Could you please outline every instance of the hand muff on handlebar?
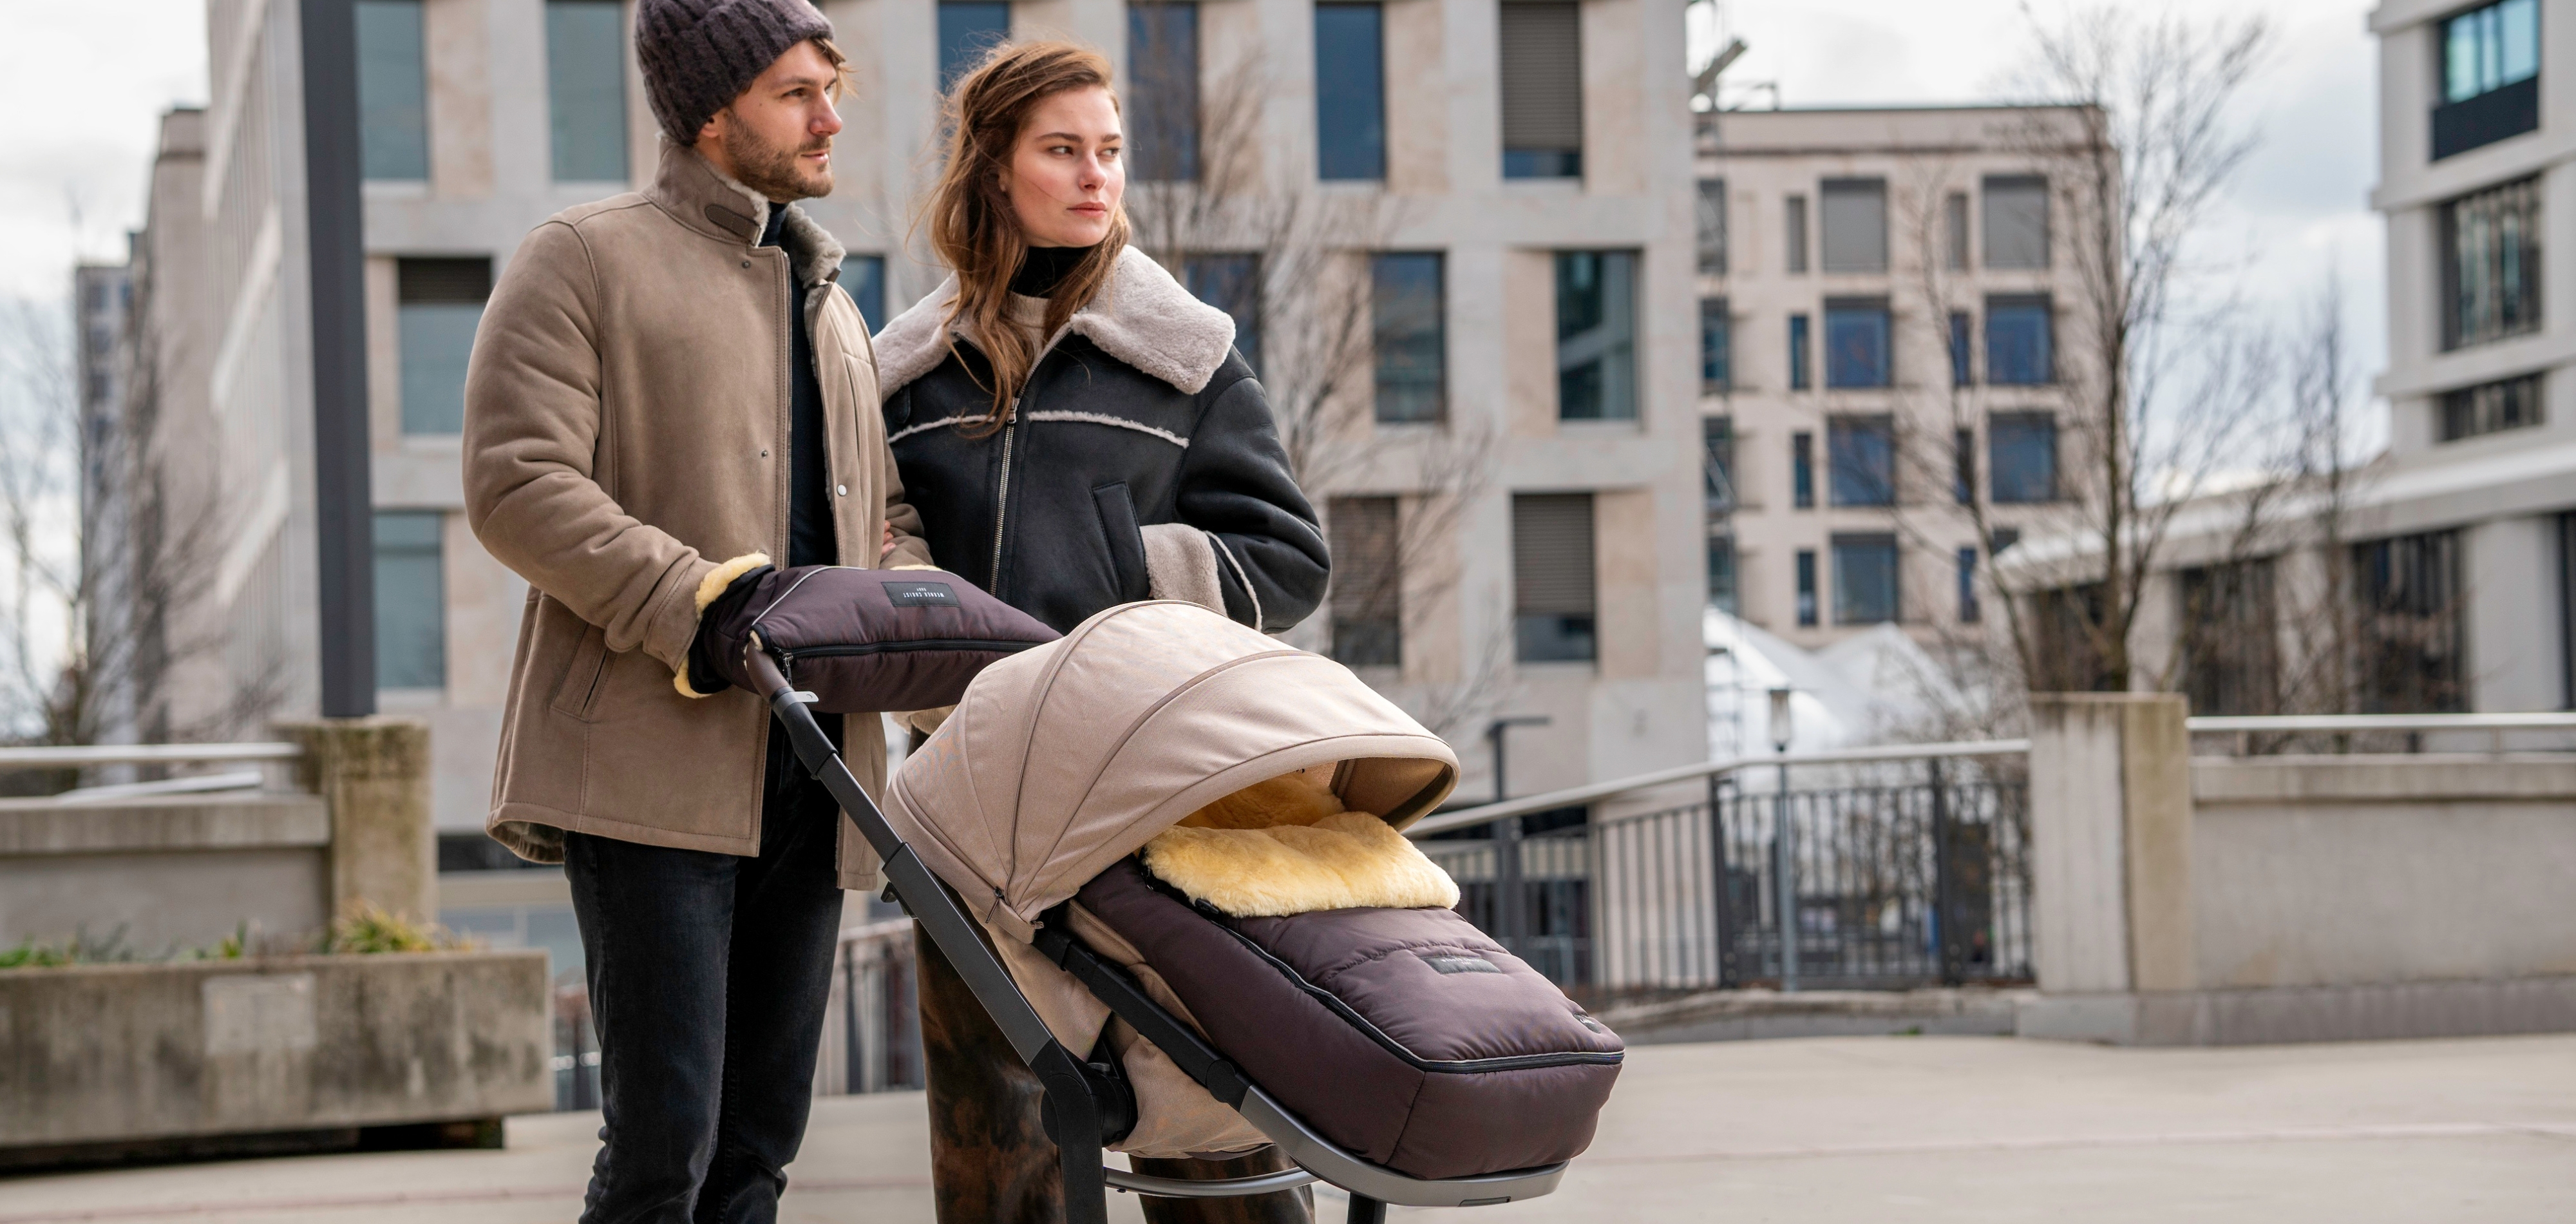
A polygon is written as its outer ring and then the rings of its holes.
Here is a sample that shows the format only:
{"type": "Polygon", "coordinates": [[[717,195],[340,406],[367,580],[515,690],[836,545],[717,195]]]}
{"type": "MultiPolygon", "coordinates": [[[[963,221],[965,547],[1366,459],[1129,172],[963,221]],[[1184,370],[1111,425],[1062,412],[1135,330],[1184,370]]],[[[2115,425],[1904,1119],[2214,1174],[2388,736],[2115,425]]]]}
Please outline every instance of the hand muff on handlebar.
{"type": "Polygon", "coordinates": [[[813,693],[817,712],[855,714],[925,709],[954,704],[981,668],[1013,653],[1059,638],[1058,633],[955,574],[931,569],[884,570],[834,566],[756,570],[705,611],[703,664],[725,682],[759,693],[749,674],[746,651],[761,648],[775,659],[795,688],[813,693]]]}

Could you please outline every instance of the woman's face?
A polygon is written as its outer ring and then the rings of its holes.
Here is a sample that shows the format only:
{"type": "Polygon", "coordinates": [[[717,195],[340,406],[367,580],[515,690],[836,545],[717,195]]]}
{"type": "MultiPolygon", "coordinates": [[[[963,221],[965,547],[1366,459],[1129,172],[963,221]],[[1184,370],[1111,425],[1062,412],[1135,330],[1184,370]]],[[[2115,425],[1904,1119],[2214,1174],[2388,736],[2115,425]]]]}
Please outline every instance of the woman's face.
{"type": "Polygon", "coordinates": [[[1040,101],[1026,120],[1001,183],[1028,245],[1083,248],[1104,241],[1123,194],[1122,132],[1118,112],[1105,88],[1091,87],[1057,93],[1040,101]]]}

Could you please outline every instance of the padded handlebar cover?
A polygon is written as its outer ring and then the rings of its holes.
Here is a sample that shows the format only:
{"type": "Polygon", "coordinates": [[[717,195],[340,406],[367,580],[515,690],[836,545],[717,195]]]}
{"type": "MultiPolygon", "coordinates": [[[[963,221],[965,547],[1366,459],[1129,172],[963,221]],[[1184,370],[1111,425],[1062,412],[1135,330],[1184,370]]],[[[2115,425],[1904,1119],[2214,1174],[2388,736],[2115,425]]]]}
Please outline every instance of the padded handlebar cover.
{"type": "Polygon", "coordinates": [[[817,712],[854,714],[924,709],[954,704],[977,673],[1000,658],[1059,638],[1058,633],[953,573],[929,569],[882,570],[835,566],[809,566],[751,574],[748,598],[723,600],[708,609],[714,667],[728,682],[755,691],[744,661],[754,639],[777,660],[794,687],[815,693],[817,712]]]}

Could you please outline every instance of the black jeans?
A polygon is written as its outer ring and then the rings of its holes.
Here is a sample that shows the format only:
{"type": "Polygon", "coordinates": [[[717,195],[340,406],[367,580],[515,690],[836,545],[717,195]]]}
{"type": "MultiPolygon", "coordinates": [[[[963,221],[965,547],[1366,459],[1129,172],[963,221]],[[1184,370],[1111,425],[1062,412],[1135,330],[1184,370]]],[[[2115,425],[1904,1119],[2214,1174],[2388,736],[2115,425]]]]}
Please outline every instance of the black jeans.
{"type": "Polygon", "coordinates": [[[756,857],[648,846],[576,833],[566,835],[566,869],[586,955],[592,1013],[599,1037],[604,1123],[582,1224],[770,1224],[804,1132],[843,904],[836,871],[838,807],[822,787],[774,750],[767,771],[760,854],[756,857]]]}

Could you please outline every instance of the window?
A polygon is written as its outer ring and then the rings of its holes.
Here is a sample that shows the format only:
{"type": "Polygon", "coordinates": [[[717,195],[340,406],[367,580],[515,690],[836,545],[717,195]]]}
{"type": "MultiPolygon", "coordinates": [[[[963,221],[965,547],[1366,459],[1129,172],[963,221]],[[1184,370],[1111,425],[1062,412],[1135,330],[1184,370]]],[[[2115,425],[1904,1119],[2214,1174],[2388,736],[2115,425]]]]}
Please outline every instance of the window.
{"type": "Polygon", "coordinates": [[[1733,448],[1732,421],[1730,417],[1703,417],[1703,463],[1705,508],[1711,515],[1721,515],[1732,511],[1736,505],[1735,483],[1733,476],[1733,448]]]}
{"type": "Polygon", "coordinates": [[[943,92],[959,77],[980,62],[986,52],[1009,39],[1011,10],[1008,2],[944,2],[937,5],[940,83],[943,92]]]}
{"type": "Polygon", "coordinates": [[[1828,450],[1831,500],[1834,506],[1887,506],[1895,504],[1895,462],[1896,444],[1893,418],[1888,416],[1833,417],[1828,424],[1828,450]]]}
{"type": "Polygon", "coordinates": [[[1740,602],[1736,554],[1733,537],[1726,535],[1713,535],[1707,541],[1707,567],[1708,601],[1711,606],[1729,615],[1740,615],[1740,602]]]}
{"type": "Polygon", "coordinates": [[[2368,542],[2353,548],[2352,580],[2359,623],[2360,706],[2364,713],[2415,713],[2454,712],[2466,709],[2463,661],[2465,649],[2458,532],[2449,530],[2368,542]]]}
{"type": "Polygon", "coordinates": [[[1254,370],[1259,370],[1261,278],[1258,254],[1203,254],[1184,257],[1185,284],[1195,297],[1226,312],[1235,322],[1235,347],[1254,370]]]}
{"type": "Polygon", "coordinates": [[[1636,361],[1636,254],[1629,252],[1559,252],[1555,258],[1559,400],[1559,417],[1565,420],[1634,420],[1637,414],[1636,361]]]}
{"type": "Polygon", "coordinates": [[[1801,431],[1791,434],[1791,479],[1794,508],[1807,509],[1815,506],[1812,433],[1801,431]]]}
{"type": "Polygon", "coordinates": [[[1973,327],[1970,313],[1962,311],[1953,311],[1948,314],[1948,350],[1953,388],[1971,386],[1973,379],[1972,355],[1973,327]]]}
{"type": "Polygon", "coordinates": [[[1959,622],[1966,625],[1981,622],[1981,611],[1977,589],[1977,574],[1979,551],[1975,546],[1963,546],[1956,549],[1956,573],[1959,622]]]}
{"type": "Polygon", "coordinates": [[[622,5],[615,0],[548,0],[545,7],[552,170],[555,181],[625,181],[629,176],[625,94],[625,46],[622,5]]]}
{"type": "Polygon", "coordinates": [[[1811,387],[1811,375],[1809,351],[1809,317],[1803,313],[1790,315],[1788,319],[1788,347],[1789,384],[1792,390],[1805,390],[1811,387]]]}
{"type": "Polygon", "coordinates": [[[1399,666],[1401,662],[1401,610],[1398,499],[1389,495],[1333,498],[1327,505],[1333,563],[1330,592],[1332,658],[1348,666],[1399,666]]]}
{"type": "Polygon", "coordinates": [[[1376,369],[1375,419],[1381,423],[1437,421],[1445,415],[1445,308],[1444,257],[1438,253],[1379,254],[1372,259],[1373,329],[1376,369]]]}
{"type": "Polygon", "coordinates": [[[1582,173],[1583,119],[1579,4],[1565,0],[1505,0],[1499,7],[1502,173],[1506,179],[1579,178],[1582,173]]]}
{"type": "Polygon", "coordinates": [[[2440,436],[2444,442],[2539,424],[2541,418],[2542,384],[2540,376],[2535,374],[2446,393],[2441,400],[2440,436]]]}
{"type": "Polygon", "coordinates": [[[1595,659],[1596,591],[1595,587],[1593,502],[1591,494],[1519,494],[1512,498],[1516,657],[1522,663],[1587,662],[1595,659]]]}
{"type": "Polygon", "coordinates": [[[1944,201],[1945,267],[1951,270],[1966,270],[1970,265],[1970,228],[1968,198],[1964,192],[1947,194],[1944,201]]]}
{"type": "Polygon", "coordinates": [[[428,144],[423,22],[421,0],[357,0],[354,7],[362,171],[366,179],[420,180],[428,178],[428,144]]]}
{"type": "Polygon", "coordinates": [[[2037,591],[2032,597],[2032,623],[2037,641],[2030,691],[2049,692],[2119,691],[2128,687],[2129,677],[2113,669],[2098,646],[2101,628],[2106,624],[2103,587],[2099,582],[2037,591]]]}
{"type": "Polygon", "coordinates": [[[1349,3],[1336,1],[1314,5],[1319,178],[1327,180],[1379,180],[1385,177],[1386,138],[1383,71],[1382,6],[1376,3],[1349,3]]]}
{"type": "Polygon", "coordinates": [[[401,427],[404,434],[461,434],[465,377],[475,333],[491,283],[491,263],[485,258],[417,258],[397,261],[397,328],[401,427]]]}
{"type": "Polygon", "coordinates": [[[1986,300],[1986,379],[1993,385],[2040,385],[2054,382],[2052,301],[2045,295],[1994,295],[1986,300]]]}
{"type": "Polygon", "coordinates": [[[1988,420],[1990,497],[1997,504],[2045,503],[2057,500],[2057,432],[2053,416],[2046,413],[1996,413],[1988,420]]]}
{"type": "Polygon", "coordinates": [[[439,512],[381,511],[374,514],[373,525],[377,688],[444,688],[444,611],[441,533],[442,517],[439,512]]]}
{"type": "Polygon", "coordinates": [[[1972,505],[1975,497],[1975,437],[1973,429],[1961,428],[1954,430],[1954,501],[1960,505],[1972,505]]]}
{"type": "Polygon", "coordinates": [[[2043,269],[2050,265],[2049,198],[2046,178],[2034,176],[1988,176],[1982,180],[1985,268],[2002,270],[2043,269]]]}
{"type": "Polygon", "coordinates": [[[844,257],[839,285],[850,295],[864,322],[871,330],[882,327],[887,320],[885,309],[884,258],[880,255],[854,254],[844,257]]]}
{"type": "Polygon", "coordinates": [[[2442,205],[2440,212],[2443,290],[2451,307],[2444,313],[2444,348],[2449,349],[2538,330],[2541,324],[2541,255],[2542,197],[2540,180],[2533,178],[2493,187],[2442,205]]]}
{"type": "Polygon", "coordinates": [[[1726,183],[1722,178],[1699,179],[1697,185],[1695,224],[1698,270],[1706,275],[1724,275],[1728,273],[1726,183]]]}
{"type": "Polygon", "coordinates": [[[2185,688],[2192,714],[2250,715],[2279,713],[2278,634],[2272,562],[2266,558],[2182,570],[2178,579],[2185,688]]]}
{"type": "Polygon", "coordinates": [[[1860,273],[1883,272],[1888,268],[1885,180],[1876,178],[1823,179],[1820,190],[1820,209],[1822,228],[1821,268],[1828,273],[1860,273]]]}
{"type": "Polygon", "coordinates": [[[2437,160],[2538,128],[2539,8],[2537,0],[2502,0],[2442,22],[2441,104],[2432,113],[2432,159],[2437,160]]]}
{"type": "Polygon", "coordinates": [[[1700,299],[1700,342],[1702,383],[1704,392],[1724,393],[1731,389],[1731,321],[1728,298],[1715,297],[1700,299]]]}
{"type": "Polygon", "coordinates": [[[1808,269],[1808,247],[1806,198],[1802,195],[1791,195],[1786,198],[1784,209],[1784,234],[1783,239],[1786,256],[1786,271],[1790,273],[1805,273],[1808,269]]]}
{"type": "Polygon", "coordinates": [[[1131,176],[1142,181],[1194,182],[1199,174],[1200,68],[1197,4],[1186,0],[1153,0],[1128,4],[1128,81],[1125,93],[1129,139],[1127,155],[1131,176]]]}
{"type": "Polygon", "coordinates": [[[1796,623],[1802,627],[1812,627],[1819,623],[1819,603],[1817,591],[1817,554],[1812,550],[1801,549],[1795,555],[1796,605],[1795,609],[1796,623]]]}
{"type": "Polygon", "coordinates": [[[2016,545],[2020,536],[2020,529],[2011,527],[1994,527],[1991,532],[1992,544],[1990,554],[1998,556],[2016,545]]]}
{"type": "Polygon", "coordinates": [[[1882,388],[1890,385],[1890,317],[1886,299],[1830,299],[1825,303],[1826,385],[1831,388],[1882,388]]]}
{"type": "Polygon", "coordinates": [[[1842,626],[1893,622],[1899,619],[1898,547],[1893,535],[1838,535],[1832,538],[1835,623],[1842,626]]]}

